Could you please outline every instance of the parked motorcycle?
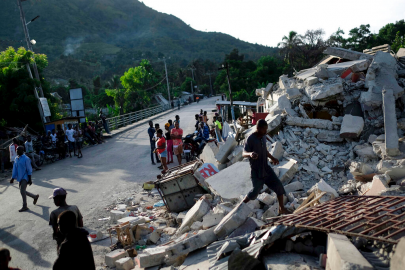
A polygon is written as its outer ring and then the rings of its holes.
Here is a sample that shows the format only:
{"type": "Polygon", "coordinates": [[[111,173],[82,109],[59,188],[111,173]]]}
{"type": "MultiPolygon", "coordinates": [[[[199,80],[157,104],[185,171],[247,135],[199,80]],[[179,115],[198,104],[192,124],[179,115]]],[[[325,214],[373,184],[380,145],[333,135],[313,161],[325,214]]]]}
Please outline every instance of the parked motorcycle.
{"type": "Polygon", "coordinates": [[[183,138],[184,159],[188,162],[195,159],[196,158],[201,154],[205,146],[208,142],[215,142],[216,144],[216,139],[209,139],[208,141],[204,140],[199,143],[195,142],[194,139],[197,133],[197,131],[193,132],[195,133],[189,134],[183,138]],[[201,144],[201,149],[200,151],[200,146],[201,144]]]}
{"type": "Polygon", "coordinates": [[[43,145],[43,143],[39,140],[35,140],[37,141],[34,141],[33,147],[35,151],[40,157],[38,162],[37,163],[38,166],[42,166],[44,162],[45,161],[53,163],[57,158],[57,156],[56,145],[52,144],[45,146],[47,145],[43,145]]]}

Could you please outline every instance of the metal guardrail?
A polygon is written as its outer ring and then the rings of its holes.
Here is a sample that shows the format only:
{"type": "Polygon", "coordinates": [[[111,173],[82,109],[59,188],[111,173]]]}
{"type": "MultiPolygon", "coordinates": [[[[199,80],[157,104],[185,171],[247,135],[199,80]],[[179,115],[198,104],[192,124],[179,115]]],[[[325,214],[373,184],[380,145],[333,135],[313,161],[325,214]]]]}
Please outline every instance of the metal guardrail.
{"type": "Polygon", "coordinates": [[[160,105],[153,107],[149,108],[138,111],[125,114],[116,117],[108,118],[106,119],[108,123],[110,130],[113,130],[132,124],[141,120],[152,116],[160,113],[167,110],[171,109],[171,105],[160,105]]]}

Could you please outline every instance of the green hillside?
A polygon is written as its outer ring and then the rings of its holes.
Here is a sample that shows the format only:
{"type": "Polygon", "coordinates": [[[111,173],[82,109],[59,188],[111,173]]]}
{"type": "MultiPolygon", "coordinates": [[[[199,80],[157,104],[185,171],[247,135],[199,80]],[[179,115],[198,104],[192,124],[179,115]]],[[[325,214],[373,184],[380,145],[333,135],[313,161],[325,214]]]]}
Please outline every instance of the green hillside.
{"type": "MultiPolygon", "coordinates": [[[[217,62],[223,61],[225,54],[236,48],[245,55],[246,60],[255,60],[266,54],[274,53],[276,49],[244,42],[222,33],[196,31],[181,20],[174,16],[158,12],[146,6],[141,2],[134,0],[30,0],[22,2],[27,21],[40,14],[40,18],[29,25],[30,36],[37,41],[34,51],[48,55],[51,69],[61,65],[60,61],[64,62],[63,55],[68,56],[71,61],[79,60],[99,64],[97,68],[90,71],[85,72],[85,76],[107,73],[111,74],[121,70],[116,60],[120,53],[126,55],[130,53],[135,61],[137,56],[143,57],[147,55],[156,59],[163,55],[172,57],[172,61],[184,64],[194,59],[207,59],[217,62]]],[[[19,11],[15,0],[0,1],[0,49],[4,49],[9,46],[17,47],[23,45],[24,34],[19,17],[19,11]]],[[[69,70],[55,70],[59,73],[63,71],[65,75],[71,76],[69,70]]],[[[77,66],[83,63],[76,62],[77,66]]]]}

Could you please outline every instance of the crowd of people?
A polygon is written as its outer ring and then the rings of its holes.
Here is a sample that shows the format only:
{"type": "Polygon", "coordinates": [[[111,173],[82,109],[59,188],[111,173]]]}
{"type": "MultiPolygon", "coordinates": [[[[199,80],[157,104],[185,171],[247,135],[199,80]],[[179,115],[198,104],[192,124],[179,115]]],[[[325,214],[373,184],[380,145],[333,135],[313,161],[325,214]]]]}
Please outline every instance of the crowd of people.
{"type": "MultiPolygon", "coordinates": [[[[159,169],[163,169],[161,173],[165,173],[168,169],[167,165],[174,162],[174,157],[175,155],[180,166],[182,162],[182,155],[184,151],[183,146],[183,129],[180,128],[180,116],[176,114],[174,122],[170,119],[168,121],[164,126],[165,131],[163,131],[158,123],[153,124],[153,122],[149,121],[148,135],[149,135],[151,151],[151,161],[152,165],[156,165],[156,163],[160,163],[159,169]]],[[[198,154],[200,154],[205,144],[203,143],[208,141],[210,136],[210,129],[208,125],[208,117],[206,111],[201,110],[200,113],[195,115],[196,124],[195,125],[195,130],[196,136],[193,140],[199,145],[198,154]]]]}

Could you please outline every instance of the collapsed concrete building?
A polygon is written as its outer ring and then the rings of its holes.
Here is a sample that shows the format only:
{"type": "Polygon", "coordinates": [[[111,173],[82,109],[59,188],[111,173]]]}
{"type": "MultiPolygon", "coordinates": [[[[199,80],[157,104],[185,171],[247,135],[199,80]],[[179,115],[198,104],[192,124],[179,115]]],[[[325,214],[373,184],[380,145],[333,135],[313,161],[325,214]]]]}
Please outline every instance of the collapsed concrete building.
{"type": "MultiPolygon", "coordinates": [[[[259,111],[268,113],[265,119],[268,124],[267,147],[270,153],[279,160],[281,164],[271,166],[283,184],[287,195],[282,203],[294,213],[280,217],[276,194],[265,186],[257,199],[245,204],[241,200],[252,188],[249,163],[242,157],[244,141],[255,130],[254,126],[245,130],[235,122],[225,142],[207,144],[199,160],[174,168],[154,182],[164,205],[138,215],[158,217],[160,221],[143,219],[135,216],[129,220],[114,220],[127,229],[125,234],[119,226],[117,234],[128,243],[106,255],[106,264],[117,269],[186,269],[287,269],[403,269],[405,250],[405,94],[405,52],[402,48],[396,55],[373,48],[372,54],[356,52],[339,48],[327,48],[324,53],[328,56],[316,66],[296,73],[294,77],[281,76],[279,82],[257,90],[259,111]],[[125,250],[145,242],[152,245],[132,256],[125,250]]],[[[120,218],[126,215],[122,210],[120,218]]]]}

